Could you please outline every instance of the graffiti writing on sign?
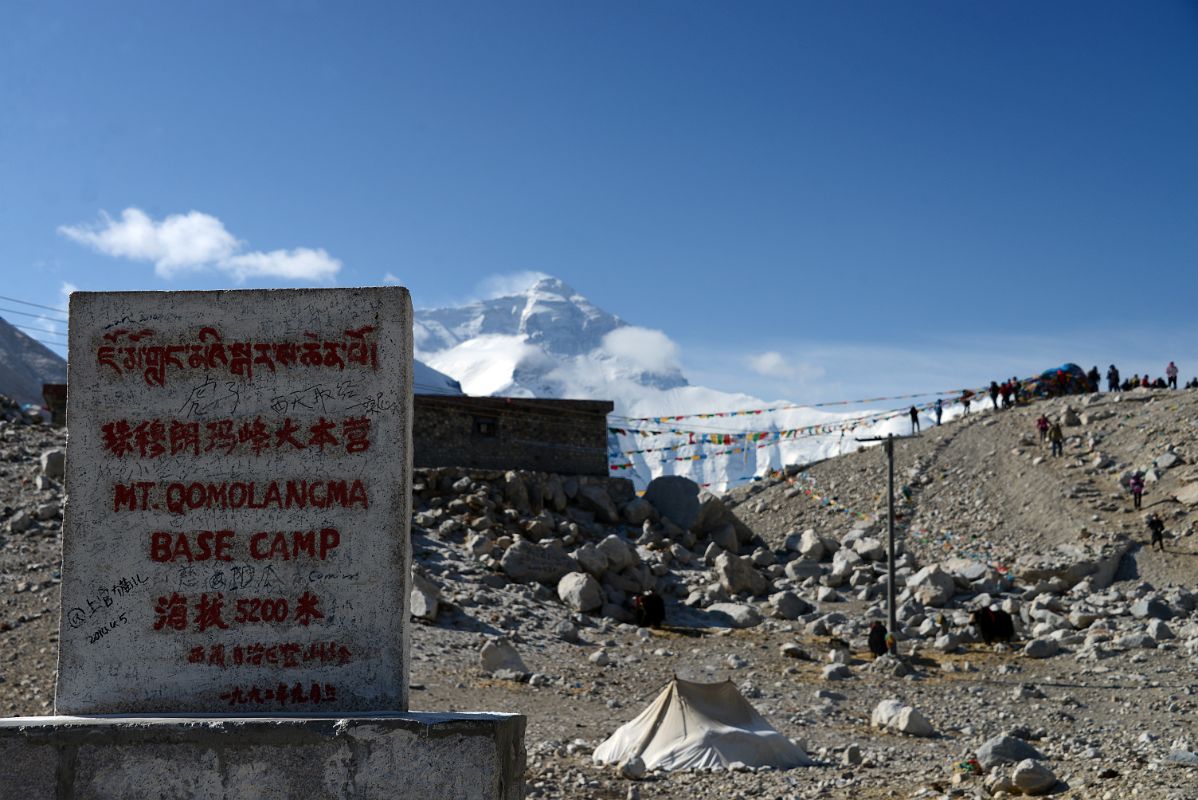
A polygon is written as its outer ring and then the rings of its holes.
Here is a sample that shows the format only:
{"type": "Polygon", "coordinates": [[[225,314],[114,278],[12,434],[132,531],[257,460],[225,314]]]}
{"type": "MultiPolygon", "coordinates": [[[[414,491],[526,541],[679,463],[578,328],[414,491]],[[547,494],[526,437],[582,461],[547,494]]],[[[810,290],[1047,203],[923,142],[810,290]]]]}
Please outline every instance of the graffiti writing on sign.
{"type": "Polygon", "coordinates": [[[180,567],[177,573],[177,589],[185,593],[192,590],[235,593],[244,592],[263,593],[284,585],[284,581],[277,573],[273,565],[269,563],[261,567],[250,564],[232,564],[226,569],[204,570],[191,563],[180,567]]]}
{"type": "Polygon", "coordinates": [[[315,333],[306,332],[302,341],[266,342],[224,342],[218,329],[210,326],[201,328],[193,341],[164,344],[153,342],[155,331],[147,328],[134,331],[122,328],[104,334],[102,343],[96,350],[96,364],[121,376],[140,373],[148,386],[165,387],[169,373],[190,370],[225,371],[247,381],[253,380],[255,370],[276,373],[281,369],[322,368],[343,370],[356,367],[378,370],[378,347],[373,335],[375,328],[368,325],[344,331],[342,339],[323,339],[315,333]]]}
{"type": "Polygon", "coordinates": [[[101,585],[95,590],[95,594],[85,599],[84,606],[75,606],[66,610],[65,615],[68,625],[74,630],[88,623],[90,618],[101,612],[106,612],[114,607],[120,599],[133,593],[150,581],[139,572],[130,576],[123,576],[109,584],[101,585]]]}
{"type": "Polygon", "coordinates": [[[88,636],[88,644],[94,644],[108,634],[114,629],[120,626],[128,623],[128,616],[127,612],[123,612],[105,624],[98,628],[88,636]]]}
{"type": "Polygon", "coordinates": [[[280,416],[289,413],[304,411],[327,413],[327,405],[329,401],[354,399],[358,396],[357,384],[353,381],[343,380],[331,388],[321,383],[271,397],[270,409],[280,416]]]}

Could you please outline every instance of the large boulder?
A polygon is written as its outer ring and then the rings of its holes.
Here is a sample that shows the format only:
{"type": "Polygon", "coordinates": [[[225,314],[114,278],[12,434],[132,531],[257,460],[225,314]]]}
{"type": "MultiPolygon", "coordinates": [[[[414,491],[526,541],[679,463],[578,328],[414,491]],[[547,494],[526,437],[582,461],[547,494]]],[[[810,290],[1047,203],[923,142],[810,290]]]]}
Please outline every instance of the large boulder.
{"type": "Polygon", "coordinates": [[[698,496],[700,488],[693,480],[680,476],[661,476],[651,481],[645,491],[644,498],[662,515],[668,518],[683,529],[691,529],[699,515],[700,505],[698,496]]]}
{"type": "Polygon", "coordinates": [[[490,673],[503,670],[519,673],[528,673],[528,669],[512,644],[505,638],[500,637],[488,640],[481,649],[480,660],[483,671],[490,673]]]}
{"type": "Polygon", "coordinates": [[[1046,766],[1038,760],[1026,759],[1019,762],[1012,771],[1010,780],[1019,793],[1027,795],[1039,795],[1048,793],[1058,781],[1055,774],[1046,766]]]}
{"type": "Polygon", "coordinates": [[[585,510],[592,512],[599,521],[609,524],[619,523],[620,518],[617,508],[607,491],[602,485],[587,484],[579,487],[576,497],[576,502],[585,510]]]}
{"type": "Polygon", "coordinates": [[[924,737],[930,737],[935,735],[935,730],[929,721],[916,709],[897,700],[883,700],[875,709],[871,717],[871,727],[880,728],[911,736],[924,737]]]}
{"type": "Polygon", "coordinates": [[[1167,604],[1154,597],[1139,599],[1132,603],[1130,610],[1131,616],[1141,619],[1150,618],[1164,620],[1172,619],[1173,613],[1167,604]]]}
{"type": "Polygon", "coordinates": [[[794,580],[801,581],[811,577],[816,577],[820,576],[822,571],[819,563],[815,561],[804,559],[797,559],[785,564],[784,573],[789,579],[794,580]]]}
{"type": "Polygon", "coordinates": [[[872,562],[885,561],[887,554],[887,547],[879,538],[865,536],[856,540],[852,545],[853,551],[865,559],[872,562]]]}
{"type": "Polygon", "coordinates": [[[702,492],[699,498],[700,509],[691,528],[695,532],[699,534],[707,534],[724,526],[731,525],[739,542],[749,542],[755,538],[753,531],[736,516],[724,503],[720,498],[708,492],[702,492]]]}
{"type": "Polygon", "coordinates": [[[65,474],[65,461],[66,455],[65,450],[59,448],[55,448],[44,451],[40,457],[40,466],[42,475],[48,478],[55,479],[62,479],[65,474]]]}
{"type": "Polygon", "coordinates": [[[584,570],[600,579],[607,570],[609,564],[607,556],[593,544],[587,543],[576,549],[573,557],[584,570]]]}
{"type": "Polygon", "coordinates": [[[818,535],[814,529],[807,529],[802,534],[798,544],[797,551],[806,559],[817,561],[821,560],[825,555],[827,551],[823,539],[818,535]]]}
{"type": "Polygon", "coordinates": [[[724,590],[733,595],[745,592],[755,596],[764,593],[768,587],[768,581],[754,566],[750,558],[737,556],[723,551],[716,559],[713,568],[716,576],[724,590]]]}
{"type": "Polygon", "coordinates": [[[709,536],[710,541],[722,549],[735,554],[739,550],[739,541],[734,527],[730,524],[724,524],[710,531],[709,536]]]}
{"type": "Polygon", "coordinates": [[[989,771],[992,767],[1008,763],[1017,763],[1026,759],[1043,759],[1044,757],[1037,749],[1023,740],[1004,735],[999,735],[988,740],[980,746],[976,752],[977,759],[985,771],[989,771]]]}
{"type": "Polygon", "coordinates": [[[609,568],[616,571],[620,571],[637,563],[638,558],[633,548],[616,534],[610,534],[598,543],[597,548],[607,559],[609,568]]]}
{"type": "Polygon", "coordinates": [[[593,576],[585,572],[570,572],[559,581],[557,588],[558,598],[575,612],[588,612],[601,608],[603,604],[603,593],[600,585],[593,576]]]}
{"type": "Polygon", "coordinates": [[[1027,554],[1016,559],[1012,572],[1015,580],[1022,584],[1031,585],[1059,578],[1071,587],[1088,578],[1093,589],[1098,590],[1109,586],[1113,580],[1123,557],[1131,548],[1127,541],[1095,547],[1069,544],[1059,545],[1054,552],[1046,554],[1027,554]]]}
{"type": "Polygon", "coordinates": [[[714,603],[707,608],[707,612],[725,619],[735,628],[746,628],[755,626],[761,623],[762,619],[757,610],[752,606],[741,603],[714,603]]]}
{"type": "Polygon", "coordinates": [[[1057,640],[1048,638],[1034,638],[1027,642],[1022,652],[1026,657],[1040,659],[1052,657],[1060,652],[1060,645],[1057,640]]]}
{"type": "Polygon", "coordinates": [[[504,475],[503,491],[504,497],[508,505],[526,515],[532,512],[528,487],[520,473],[513,471],[509,471],[504,475]]]}
{"type": "Polygon", "coordinates": [[[773,610],[773,615],[779,619],[794,620],[803,615],[812,611],[814,607],[796,593],[791,591],[782,591],[769,596],[769,602],[773,610]]]}
{"type": "Polygon", "coordinates": [[[559,542],[554,541],[542,546],[527,540],[521,539],[508,548],[500,560],[500,566],[511,579],[520,582],[537,582],[555,585],[566,574],[575,570],[578,564],[563,551],[559,542]]]}
{"type": "Polygon", "coordinates": [[[410,613],[412,617],[435,623],[439,608],[440,588],[423,574],[413,569],[412,576],[412,586],[410,594],[410,613]]]}
{"type": "Polygon", "coordinates": [[[917,600],[926,606],[940,607],[946,604],[954,596],[956,589],[956,583],[952,576],[935,563],[922,569],[907,579],[907,586],[917,600]]]}
{"type": "Polygon", "coordinates": [[[647,520],[651,518],[653,514],[654,508],[647,500],[642,497],[635,497],[625,505],[622,512],[625,519],[629,524],[639,527],[647,520]]]}

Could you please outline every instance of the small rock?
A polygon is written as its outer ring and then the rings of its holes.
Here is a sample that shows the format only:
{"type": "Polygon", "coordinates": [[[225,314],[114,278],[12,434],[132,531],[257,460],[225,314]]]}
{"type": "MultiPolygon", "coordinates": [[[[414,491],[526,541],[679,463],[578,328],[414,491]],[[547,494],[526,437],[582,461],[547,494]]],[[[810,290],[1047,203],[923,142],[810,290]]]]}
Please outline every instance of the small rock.
{"type": "Polygon", "coordinates": [[[631,780],[639,780],[645,776],[646,772],[646,765],[642,758],[635,756],[634,757],[620,764],[619,770],[623,776],[631,780]]]}

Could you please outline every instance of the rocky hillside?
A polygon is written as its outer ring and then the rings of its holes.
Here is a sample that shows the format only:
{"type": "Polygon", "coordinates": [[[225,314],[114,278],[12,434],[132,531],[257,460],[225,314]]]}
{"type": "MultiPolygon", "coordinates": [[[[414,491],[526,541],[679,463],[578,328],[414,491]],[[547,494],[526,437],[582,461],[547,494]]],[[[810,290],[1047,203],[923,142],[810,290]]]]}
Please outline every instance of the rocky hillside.
{"type": "Polygon", "coordinates": [[[4,320],[0,318],[0,393],[21,403],[42,404],[42,383],[66,383],[67,362],[50,350],[4,320]]]}
{"type": "MultiPolygon", "coordinates": [[[[1192,731],[1198,635],[1191,527],[1198,395],[1190,392],[1135,392],[1044,402],[1016,410],[980,413],[896,445],[900,491],[899,658],[872,659],[865,644],[869,621],[885,618],[885,530],[873,516],[884,507],[885,463],[879,448],[838,458],[716,497],[678,480],[659,482],[640,498],[626,481],[510,472],[419,471],[414,486],[413,707],[515,711],[529,715],[529,796],[580,798],[1003,797],[1022,791],[1081,798],[1192,798],[1198,746],[1192,731]],[[821,765],[787,772],[735,769],[671,775],[591,765],[589,754],[601,740],[637,713],[673,673],[709,681],[729,676],[780,731],[803,744],[821,765]],[[647,588],[667,598],[667,627],[653,632],[629,624],[628,599],[647,588]],[[1015,641],[986,646],[970,620],[971,609],[1006,609],[1015,620],[1015,641]],[[1068,436],[1064,458],[1049,458],[1032,425],[1041,412],[1062,421],[1068,436]],[[1147,551],[1142,514],[1161,513],[1169,531],[1164,554],[1147,551]],[[1149,485],[1142,512],[1133,511],[1121,483],[1132,470],[1143,470],[1149,485]],[[980,773],[958,768],[972,753],[980,773]]],[[[5,539],[0,557],[4,649],[0,701],[7,713],[48,713],[53,682],[59,487],[55,478],[61,433],[9,423],[0,432],[5,539]]]]}

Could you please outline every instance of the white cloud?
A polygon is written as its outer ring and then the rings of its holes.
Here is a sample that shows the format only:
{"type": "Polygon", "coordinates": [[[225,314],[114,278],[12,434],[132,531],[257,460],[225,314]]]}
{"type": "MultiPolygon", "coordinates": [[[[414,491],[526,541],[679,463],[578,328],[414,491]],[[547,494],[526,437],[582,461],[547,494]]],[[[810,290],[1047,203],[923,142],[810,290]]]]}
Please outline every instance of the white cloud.
{"type": "Polygon", "coordinates": [[[755,372],[766,377],[789,377],[795,375],[795,370],[780,353],[773,351],[747,357],[748,366],[755,372]]]}
{"type": "Polygon", "coordinates": [[[383,283],[389,285],[401,285],[402,281],[392,272],[387,272],[383,277],[383,283]]]}
{"type": "Polygon", "coordinates": [[[61,299],[59,307],[65,310],[69,307],[69,296],[74,292],[79,291],[79,287],[73,283],[64,281],[61,284],[59,292],[61,299]]]}
{"type": "Polygon", "coordinates": [[[268,252],[244,250],[245,244],[232,235],[218,218],[194,210],[184,214],[173,214],[157,222],[139,208],[126,208],[117,220],[102,211],[100,223],[92,225],[65,225],[58,228],[61,235],[109,256],[154,263],[156,274],[165,279],[172,279],[183,273],[208,270],[224,272],[240,284],[249,278],[275,278],[322,282],[330,281],[340,269],[342,263],[322,249],[298,248],[290,250],[282,249],[268,252]]]}
{"type": "Polygon", "coordinates": [[[522,271],[513,273],[494,275],[487,278],[478,286],[478,291],[483,297],[488,299],[507,296],[524,292],[540,280],[552,278],[548,274],[537,271],[522,271]]]}
{"type": "Polygon", "coordinates": [[[266,277],[325,282],[331,280],[340,269],[341,263],[322,249],[297,248],[292,250],[276,250],[268,252],[251,252],[232,256],[217,266],[228,272],[240,283],[249,278],[266,277]]]}
{"type": "Polygon", "coordinates": [[[678,370],[678,347],[664,332],[635,326],[628,326],[614,329],[603,338],[602,349],[612,356],[651,373],[668,373],[678,370]]]}

